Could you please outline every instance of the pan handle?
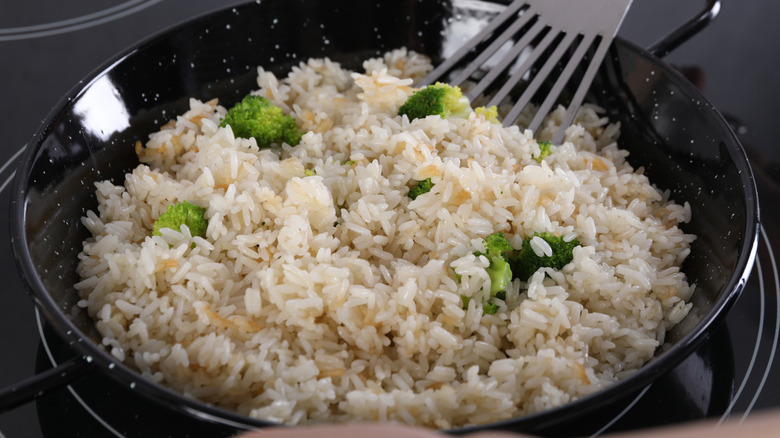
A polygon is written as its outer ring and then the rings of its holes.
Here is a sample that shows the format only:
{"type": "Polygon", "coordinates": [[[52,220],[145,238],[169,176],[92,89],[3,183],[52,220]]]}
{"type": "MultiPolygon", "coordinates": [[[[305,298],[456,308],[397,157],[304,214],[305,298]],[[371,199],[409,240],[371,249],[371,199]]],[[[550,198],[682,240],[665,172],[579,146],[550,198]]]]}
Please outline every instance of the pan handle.
{"type": "Polygon", "coordinates": [[[89,373],[94,366],[90,356],[78,356],[64,362],[53,368],[36,375],[18,383],[15,383],[5,388],[0,389],[0,413],[5,412],[16,407],[33,400],[47,392],[64,386],[89,373]]]}
{"type": "Polygon", "coordinates": [[[706,0],[706,6],[697,16],[691,19],[646,49],[651,54],[661,59],[701,30],[718,16],[721,8],[721,4],[720,0],[706,0]]]}

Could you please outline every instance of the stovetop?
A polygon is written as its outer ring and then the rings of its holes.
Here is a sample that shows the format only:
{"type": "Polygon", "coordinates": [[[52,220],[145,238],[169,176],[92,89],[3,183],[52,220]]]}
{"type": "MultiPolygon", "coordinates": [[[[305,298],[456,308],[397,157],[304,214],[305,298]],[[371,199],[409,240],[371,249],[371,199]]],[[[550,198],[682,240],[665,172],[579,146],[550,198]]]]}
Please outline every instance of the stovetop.
{"type": "MultiPolygon", "coordinates": [[[[780,153],[775,135],[775,105],[780,96],[780,82],[775,73],[780,65],[780,31],[774,20],[780,16],[780,3],[773,0],[725,1],[718,19],[664,60],[688,72],[688,77],[702,89],[704,95],[727,117],[745,146],[758,181],[762,223],[760,250],[750,281],[725,322],[700,349],[666,375],[626,400],[625,406],[593,420],[585,434],[597,435],[619,430],[639,429],[706,418],[741,421],[760,410],[780,407],[780,359],[776,358],[780,324],[780,284],[776,257],[780,256],[780,153]]],[[[2,0],[0,9],[0,82],[3,90],[0,123],[4,135],[0,145],[0,205],[7,205],[16,163],[34,130],[58,100],[102,62],[139,40],[189,18],[229,4],[203,0],[134,0],[107,2],[91,0],[13,2],[2,0]]],[[[128,390],[113,390],[101,375],[85,377],[69,387],[45,393],[38,400],[0,414],[0,438],[91,436],[227,436],[227,432],[172,414],[161,421],[153,412],[155,408],[128,390]]],[[[25,379],[59,359],[57,336],[50,333],[24,289],[12,258],[7,213],[0,216],[0,276],[4,284],[0,296],[0,388],[25,379]]],[[[704,1],[635,0],[619,35],[645,47],[702,8],[704,1]]]]}

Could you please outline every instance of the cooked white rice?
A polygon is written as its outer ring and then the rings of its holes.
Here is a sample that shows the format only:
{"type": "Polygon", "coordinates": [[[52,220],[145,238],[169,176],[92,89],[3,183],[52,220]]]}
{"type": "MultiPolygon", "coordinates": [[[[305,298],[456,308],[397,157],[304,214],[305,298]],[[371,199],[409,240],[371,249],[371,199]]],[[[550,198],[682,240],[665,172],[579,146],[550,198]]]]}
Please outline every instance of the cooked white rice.
{"type": "MultiPolygon", "coordinates": [[[[354,421],[394,421],[443,429],[502,420],[551,408],[598,390],[638,370],[654,353],[668,329],[687,315],[692,288],[679,268],[694,237],[677,228],[691,216],[689,205],[676,205],[626,162],[627,153],[616,146],[619,127],[600,116],[596,108],[586,107],[567,131],[566,142],[538,164],[539,147],[530,132],[485,121],[481,116],[444,120],[436,116],[410,121],[396,111],[413,90],[410,84],[431,69],[428,58],[400,49],[364,63],[365,73],[353,73],[326,59],[309,59],[283,79],[259,68],[258,92],[294,116],[307,132],[298,146],[259,150],[253,139],[235,138],[230,129],[217,127],[226,110],[215,102],[190,101],[191,109],[155,133],[138,153],[144,163],[127,175],[123,185],[97,183],[98,212],[88,212],[83,222],[93,236],[83,244],[77,288],[109,351],[151,379],[199,399],[253,417],[289,424],[354,421]],[[475,255],[488,233],[503,232],[516,247],[538,230],[579,239],[573,261],[560,271],[541,269],[526,283],[515,279],[495,315],[484,315],[479,304],[491,292],[486,259],[475,255]],[[205,238],[191,236],[186,226],[152,238],[152,222],[171,204],[185,200],[207,208],[208,227],[205,238]],[[413,201],[406,195],[413,182],[431,177],[434,189],[413,201]],[[464,310],[461,296],[473,297],[464,310]]],[[[550,136],[562,114],[553,112],[539,138],[550,136]]],[[[534,252],[550,253],[546,241],[533,239],[534,252]]]]}

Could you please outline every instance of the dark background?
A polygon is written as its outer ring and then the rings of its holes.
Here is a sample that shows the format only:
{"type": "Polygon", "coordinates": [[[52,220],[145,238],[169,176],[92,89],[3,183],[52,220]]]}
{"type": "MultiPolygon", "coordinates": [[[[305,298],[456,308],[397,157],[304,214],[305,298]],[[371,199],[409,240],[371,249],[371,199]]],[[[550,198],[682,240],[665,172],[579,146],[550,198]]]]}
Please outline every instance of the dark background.
{"type": "MultiPolygon", "coordinates": [[[[184,20],[233,3],[202,0],[132,0],[128,1],[60,0],[10,1],[0,0],[0,133],[0,206],[7,211],[9,185],[17,155],[55,104],[83,78],[114,55],[135,43],[184,20]]],[[[768,212],[776,211],[780,184],[780,148],[775,131],[779,124],[777,107],[780,95],[780,3],[776,0],[723,0],[721,14],[708,27],[664,59],[671,65],[699,71],[696,81],[707,98],[733,122],[749,151],[752,164],[764,182],[760,186],[762,207],[768,212]]],[[[0,281],[0,388],[32,375],[38,343],[18,334],[38,331],[32,303],[23,291],[9,249],[7,214],[3,213],[0,219],[0,281]]],[[[620,32],[621,37],[646,47],[698,12],[704,5],[704,0],[635,0],[620,32]]],[[[37,436],[35,405],[30,404],[0,415],[0,438],[37,436]]],[[[766,213],[763,220],[772,235],[777,236],[777,214],[766,213]]],[[[778,375],[774,373],[769,381],[777,383],[778,375]]],[[[779,406],[778,394],[770,390],[779,406]]]]}

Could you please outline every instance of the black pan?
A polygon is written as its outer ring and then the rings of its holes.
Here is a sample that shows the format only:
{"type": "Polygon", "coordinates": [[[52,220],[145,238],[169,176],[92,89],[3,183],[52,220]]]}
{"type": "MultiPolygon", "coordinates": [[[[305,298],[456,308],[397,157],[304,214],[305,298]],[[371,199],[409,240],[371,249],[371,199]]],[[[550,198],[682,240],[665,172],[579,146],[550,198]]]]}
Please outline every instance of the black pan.
{"type": "MultiPolygon", "coordinates": [[[[303,59],[326,56],[351,68],[359,68],[361,60],[403,45],[441,60],[465,39],[454,31],[473,32],[500,8],[494,3],[424,0],[368,2],[364,0],[265,0],[222,10],[186,23],[139,44],[102,66],[70,92],[50,114],[32,138],[17,170],[10,208],[13,246],[18,266],[30,294],[50,326],[78,354],[55,369],[0,392],[0,408],[6,409],[88,373],[101,373],[164,407],[222,424],[229,430],[261,427],[269,424],[201,403],[143,378],[134,369],[118,362],[100,345],[100,338],[84,311],[76,307],[77,255],[88,233],[79,221],[88,209],[95,209],[93,182],[106,179],[118,181],[138,163],[133,146],[176,114],[186,111],[190,95],[206,100],[216,97],[227,107],[256,87],[254,66],[261,65],[281,75],[303,59]]],[[[506,429],[549,435],[578,435],[577,419],[624,400],[682,361],[710,335],[743,289],[756,256],[759,219],[756,187],[744,151],[722,117],[694,86],[659,58],[706,24],[718,12],[719,2],[710,0],[702,13],[648,51],[617,38],[588,97],[606,109],[608,117],[622,124],[621,146],[629,150],[631,164],[644,167],[647,175],[676,200],[690,202],[694,217],[685,230],[698,235],[683,270],[697,286],[692,313],[668,335],[652,361],[638,373],[600,392],[555,409],[477,428],[506,429]]]]}

